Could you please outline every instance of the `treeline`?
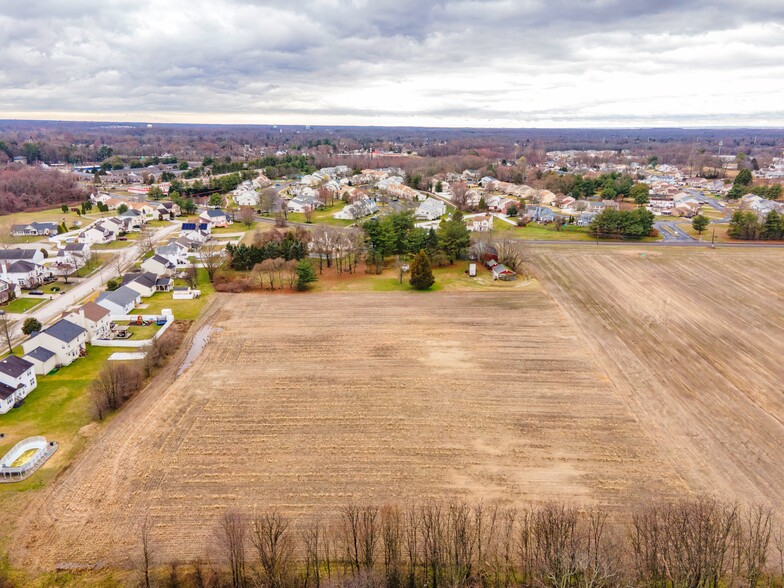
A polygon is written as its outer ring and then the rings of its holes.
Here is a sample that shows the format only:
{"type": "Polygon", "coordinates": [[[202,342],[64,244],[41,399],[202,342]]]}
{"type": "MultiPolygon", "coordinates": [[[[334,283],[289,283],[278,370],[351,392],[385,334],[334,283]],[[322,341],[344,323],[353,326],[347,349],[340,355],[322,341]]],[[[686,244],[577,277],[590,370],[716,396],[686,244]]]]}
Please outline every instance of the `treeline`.
{"type": "Polygon", "coordinates": [[[750,240],[779,240],[784,239],[784,220],[779,212],[772,210],[762,219],[755,211],[736,211],[730,220],[728,232],[729,236],[737,239],[750,240]]]}
{"type": "Polygon", "coordinates": [[[15,165],[0,170],[0,214],[5,214],[39,208],[43,208],[81,201],[85,200],[86,194],[73,177],[54,170],[37,167],[15,165]]]}
{"type": "Polygon", "coordinates": [[[774,184],[767,186],[752,186],[753,178],[752,173],[747,169],[742,169],[734,179],[732,188],[727,192],[727,199],[738,199],[749,193],[765,198],[773,200],[779,199],[782,195],[782,184],[774,184]]]}
{"type": "Polygon", "coordinates": [[[470,234],[460,212],[456,211],[450,219],[442,221],[437,230],[416,227],[412,212],[408,211],[388,215],[380,219],[372,219],[364,223],[362,227],[367,237],[367,262],[381,270],[384,259],[392,255],[411,256],[423,249],[435,265],[444,265],[465,258],[470,242],[470,234]]]}
{"type": "Polygon", "coordinates": [[[635,182],[631,176],[614,172],[600,175],[596,178],[587,178],[577,174],[565,174],[547,173],[542,178],[544,187],[552,192],[565,194],[578,199],[585,199],[600,193],[605,199],[614,199],[620,197],[629,197],[631,189],[635,182]]]}
{"type": "Polygon", "coordinates": [[[595,217],[589,227],[590,234],[599,238],[624,239],[638,239],[649,236],[653,230],[654,214],[645,208],[636,208],[632,210],[624,210],[606,209],[595,217]]]}
{"type": "MultiPolygon", "coordinates": [[[[227,510],[214,527],[205,551],[210,557],[187,565],[169,564],[164,577],[168,585],[292,588],[350,587],[405,588],[473,587],[482,588],[544,587],[563,588],[599,588],[617,586],[708,588],[739,586],[781,585],[784,546],[781,527],[771,508],[755,505],[742,507],[703,497],[640,507],[625,524],[613,521],[605,510],[552,503],[518,509],[494,504],[429,501],[404,507],[347,504],[331,519],[298,523],[276,510],[252,514],[227,510]]],[[[147,519],[142,527],[136,562],[141,585],[153,585],[166,564],[156,558],[155,521],[147,519]]]]}
{"type": "Polygon", "coordinates": [[[253,244],[248,245],[241,243],[237,245],[228,244],[226,248],[230,257],[228,265],[232,269],[238,271],[250,271],[258,264],[266,260],[281,258],[286,261],[293,260],[301,260],[307,256],[309,239],[307,231],[295,231],[283,233],[273,230],[259,235],[253,244]]]}
{"type": "Polygon", "coordinates": [[[170,192],[177,192],[178,195],[188,197],[202,195],[211,192],[228,192],[233,190],[243,182],[247,180],[251,180],[257,177],[257,173],[246,169],[245,171],[232,173],[220,176],[211,176],[205,184],[200,178],[193,183],[187,184],[178,179],[171,180],[170,187],[170,192]]]}

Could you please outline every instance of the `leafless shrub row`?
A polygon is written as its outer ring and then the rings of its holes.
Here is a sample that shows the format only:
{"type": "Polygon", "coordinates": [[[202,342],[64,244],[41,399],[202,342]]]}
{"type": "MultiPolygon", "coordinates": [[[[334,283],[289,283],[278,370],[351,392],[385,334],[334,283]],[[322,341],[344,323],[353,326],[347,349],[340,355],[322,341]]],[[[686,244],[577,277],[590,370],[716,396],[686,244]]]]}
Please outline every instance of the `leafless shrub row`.
{"type": "MultiPolygon", "coordinates": [[[[784,540],[771,508],[757,505],[740,507],[706,497],[640,508],[627,522],[611,521],[607,512],[553,503],[517,509],[493,504],[431,501],[406,507],[347,504],[336,517],[298,525],[276,510],[251,516],[232,510],[223,514],[206,549],[210,557],[187,566],[169,565],[164,585],[286,588],[359,587],[408,588],[471,587],[502,588],[518,587],[589,588],[620,586],[711,588],[722,586],[780,586],[784,573],[784,540]]],[[[150,547],[148,536],[143,534],[140,577],[150,579],[150,547]]]]}

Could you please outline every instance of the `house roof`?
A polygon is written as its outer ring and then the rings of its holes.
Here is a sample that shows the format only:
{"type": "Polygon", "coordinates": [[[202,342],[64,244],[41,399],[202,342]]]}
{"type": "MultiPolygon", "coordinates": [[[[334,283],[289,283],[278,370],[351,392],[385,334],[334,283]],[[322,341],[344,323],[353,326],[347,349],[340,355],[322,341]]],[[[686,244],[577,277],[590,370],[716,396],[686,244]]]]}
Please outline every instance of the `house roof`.
{"type": "Polygon", "coordinates": [[[219,209],[208,209],[201,213],[201,216],[205,216],[212,218],[216,218],[225,217],[226,213],[219,209]]]}
{"type": "Polygon", "coordinates": [[[16,391],[16,389],[1,383],[0,384],[0,400],[6,400],[13,395],[16,391]]]}
{"type": "Polygon", "coordinates": [[[34,364],[16,355],[9,355],[0,362],[0,372],[13,378],[18,378],[31,368],[34,364]]]}
{"type": "Polygon", "coordinates": [[[79,309],[82,310],[85,318],[93,322],[97,322],[101,319],[109,314],[109,310],[102,306],[94,302],[88,302],[79,309]]]}
{"type": "Polygon", "coordinates": [[[167,285],[172,283],[172,279],[169,277],[158,277],[156,281],[156,285],[167,285]]]}
{"type": "Polygon", "coordinates": [[[87,332],[84,328],[71,322],[66,319],[61,319],[43,331],[45,333],[63,342],[68,343],[74,340],[81,334],[87,332]]]}
{"type": "Polygon", "coordinates": [[[19,260],[21,261],[16,261],[7,266],[7,271],[10,273],[24,273],[26,274],[34,271],[39,267],[35,264],[30,262],[19,260]]]}
{"type": "Polygon", "coordinates": [[[87,245],[83,243],[67,243],[64,248],[65,251],[82,251],[86,249],[87,249],[87,245]]]}
{"type": "Polygon", "coordinates": [[[136,282],[150,288],[154,287],[157,279],[156,275],[150,272],[144,272],[142,273],[129,273],[124,275],[123,278],[122,284],[126,285],[132,282],[136,282]]]}
{"type": "Polygon", "coordinates": [[[25,355],[25,356],[40,362],[43,363],[55,356],[55,353],[43,347],[39,346],[34,349],[30,352],[25,355]]]}
{"type": "Polygon", "coordinates": [[[36,255],[38,251],[35,249],[11,248],[13,249],[0,250],[0,260],[32,260],[36,255]]]}
{"type": "Polygon", "coordinates": [[[190,222],[186,223],[182,223],[182,229],[183,231],[196,230],[197,226],[197,224],[195,223],[190,222]]]}
{"type": "Polygon", "coordinates": [[[150,259],[159,263],[165,266],[166,267],[174,267],[169,260],[157,254],[150,258],[150,259]]]}
{"type": "Polygon", "coordinates": [[[131,303],[134,303],[141,296],[138,292],[126,286],[122,286],[116,290],[103,292],[98,296],[97,301],[99,303],[103,301],[108,301],[111,303],[124,307],[131,303]]]}

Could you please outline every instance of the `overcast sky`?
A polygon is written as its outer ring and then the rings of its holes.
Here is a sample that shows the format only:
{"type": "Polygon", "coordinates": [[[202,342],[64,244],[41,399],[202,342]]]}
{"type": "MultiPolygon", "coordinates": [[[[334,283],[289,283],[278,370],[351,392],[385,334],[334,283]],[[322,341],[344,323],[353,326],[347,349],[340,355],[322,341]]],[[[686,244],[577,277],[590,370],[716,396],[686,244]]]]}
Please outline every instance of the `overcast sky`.
{"type": "Polygon", "coordinates": [[[0,118],[28,118],[173,122],[533,127],[594,126],[784,126],[784,3],[780,0],[707,1],[641,0],[440,0],[290,0],[273,2],[220,0],[154,1],[0,0],[0,118]]]}

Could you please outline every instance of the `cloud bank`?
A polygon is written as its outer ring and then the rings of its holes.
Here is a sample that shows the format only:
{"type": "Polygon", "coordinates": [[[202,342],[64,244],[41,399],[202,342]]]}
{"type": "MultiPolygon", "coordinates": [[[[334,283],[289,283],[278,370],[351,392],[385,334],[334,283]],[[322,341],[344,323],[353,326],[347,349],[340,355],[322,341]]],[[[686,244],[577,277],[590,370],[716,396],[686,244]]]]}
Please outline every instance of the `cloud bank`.
{"type": "Polygon", "coordinates": [[[779,1],[751,0],[741,4],[721,1],[563,0],[294,0],[274,2],[240,0],[136,1],[43,0],[7,6],[0,18],[0,117],[189,122],[529,127],[568,126],[784,126],[784,5],[779,1]]]}

